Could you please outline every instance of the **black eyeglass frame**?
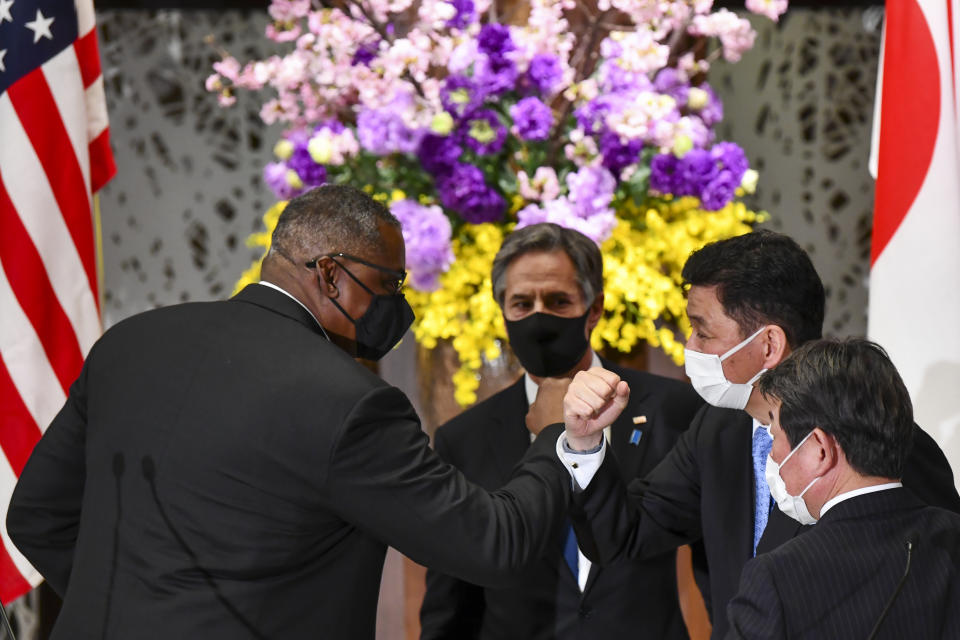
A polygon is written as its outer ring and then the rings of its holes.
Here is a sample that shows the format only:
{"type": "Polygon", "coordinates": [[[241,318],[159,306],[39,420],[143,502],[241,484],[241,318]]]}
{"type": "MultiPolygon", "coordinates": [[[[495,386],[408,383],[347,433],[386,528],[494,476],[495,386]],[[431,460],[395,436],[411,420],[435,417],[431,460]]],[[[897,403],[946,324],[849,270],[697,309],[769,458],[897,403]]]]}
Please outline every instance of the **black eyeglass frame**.
{"type": "Polygon", "coordinates": [[[305,263],[306,267],[314,269],[319,259],[323,257],[336,258],[344,258],[369,267],[393,277],[396,281],[394,293],[399,293],[401,292],[407,277],[407,272],[394,270],[368,261],[350,254],[339,252],[334,253],[325,254],[305,263]]]}

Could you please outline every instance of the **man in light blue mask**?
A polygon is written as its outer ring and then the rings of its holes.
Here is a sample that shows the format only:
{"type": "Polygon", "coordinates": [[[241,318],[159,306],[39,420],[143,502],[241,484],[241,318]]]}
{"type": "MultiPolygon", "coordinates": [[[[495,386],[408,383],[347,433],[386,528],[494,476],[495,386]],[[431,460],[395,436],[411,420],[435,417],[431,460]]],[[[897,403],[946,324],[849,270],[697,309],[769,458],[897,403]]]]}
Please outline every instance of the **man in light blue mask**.
{"type": "MultiPolygon", "coordinates": [[[[584,491],[574,495],[577,533],[585,549],[591,550],[601,562],[656,552],[665,547],[703,538],[709,579],[698,579],[713,619],[713,637],[720,638],[727,632],[726,605],[737,591],[741,570],[748,560],[797,536],[805,527],[775,506],[765,475],[772,442],[769,430],[769,404],[753,386],[762,372],[773,370],[795,349],[821,337],[826,302],[822,283],[807,253],[787,236],[769,231],[759,231],[708,245],[690,256],[682,272],[688,288],[687,311],[693,330],[686,343],[687,372],[696,390],[708,402],[666,458],[647,477],[624,486],[615,474],[616,463],[607,456],[596,430],[617,415],[627,386],[608,371],[598,369],[579,373],[566,396],[566,437],[558,443],[560,456],[584,491]]],[[[913,450],[906,460],[903,483],[927,503],[960,512],[960,503],[949,464],[934,440],[916,427],[913,450]]],[[[803,448],[790,460],[784,473],[796,470],[803,448]]],[[[797,496],[813,477],[801,486],[788,485],[797,496]]]]}
{"type": "Polygon", "coordinates": [[[901,378],[881,347],[863,339],[842,341],[818,341],[806,344],[758,381],[758,390],[772,402],[768,416],[773,440],[767,475],[780,509],[796,519],[817,524],[810,532],[748,562],[743,569],[739,592],[728,606],[731,638],[960,638],[960,563],[960,515],[921,503],[900,481],[914,434],[911,402],[901,378]]]}

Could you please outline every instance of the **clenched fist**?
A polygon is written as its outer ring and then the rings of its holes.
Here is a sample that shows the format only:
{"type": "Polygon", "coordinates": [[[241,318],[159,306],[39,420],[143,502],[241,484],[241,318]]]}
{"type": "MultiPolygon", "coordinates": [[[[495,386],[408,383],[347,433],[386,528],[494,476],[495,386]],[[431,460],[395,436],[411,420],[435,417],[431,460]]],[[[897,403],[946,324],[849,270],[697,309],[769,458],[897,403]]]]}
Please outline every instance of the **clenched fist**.
{"type": "Polygon", "coordinates": [[[563,401],[567,444],[572,450],[587,451],[597,447],[601,441],[603,429],[614,422],[626,406],[629,399],[629,386],[616,374],[600,367],[596,367],[577,373],[569,387],[563,401]]]}

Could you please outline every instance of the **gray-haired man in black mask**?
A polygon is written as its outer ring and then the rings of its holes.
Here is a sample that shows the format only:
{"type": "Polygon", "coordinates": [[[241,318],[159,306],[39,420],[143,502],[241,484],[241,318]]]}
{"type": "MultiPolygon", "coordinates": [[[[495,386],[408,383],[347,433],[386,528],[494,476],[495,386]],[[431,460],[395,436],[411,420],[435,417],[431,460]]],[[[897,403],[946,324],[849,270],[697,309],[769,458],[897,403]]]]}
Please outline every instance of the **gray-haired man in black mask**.
{"type": "MultiPolygon", "coordinates": [[[[688,384],[622,368],[601,359],[590,347],[590,336],[603,312],[602,255],[594,242],[579,232],[546,222],[519,229],[506,238],[493,264],[493,293],[501,308],[511,348],[527,371],[516,383],[438,428],[434,447],[442,458],[460,468],[469,479],[492,491],[505,483],[540,427],[562,420],[562,397],[572,376],[595,365],[615,371],[636,389],[624,414],[606,430],[626,480],[642,475],[654,467],[679,437],[703,402],[688,384]]],[[[632,560],[603,567],[592,565],[580,551],[570,526],[563,526],[556,534],[546,553],[503,588],[484,588],[432,571],[427,574],[427,592],[421,612],[422,639],[455,638],[505,639],[644,638],[687,638],[677,599],[675,555],[672,551],[644,561],[632,560]]]]}

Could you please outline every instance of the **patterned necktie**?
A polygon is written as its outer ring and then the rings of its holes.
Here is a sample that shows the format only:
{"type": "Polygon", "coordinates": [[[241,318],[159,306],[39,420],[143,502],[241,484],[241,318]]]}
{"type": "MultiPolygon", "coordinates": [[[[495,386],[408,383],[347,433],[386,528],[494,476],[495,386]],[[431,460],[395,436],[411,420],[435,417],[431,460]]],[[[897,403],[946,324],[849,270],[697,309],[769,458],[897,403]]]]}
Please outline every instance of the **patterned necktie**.
{"type": "Polygon", "coordinates": [[[567,533],[564,546],[564,557],[573,574],[575,580],[578,580],[579,568],[579,555],[577,542],[572,524],[567,523],[567,533]]]}
{"type": "Polygon", "coordinates": [[[753,437],[753,444],[752,448],[755,489],[755,512],[753,546],[753,555],[756,555],[757,546],[767,524],[770,511],[770,491],[765,476],[766,462],[772,446],[772,439],[767,428],[761,426],[755,429],[753,437]]]}

